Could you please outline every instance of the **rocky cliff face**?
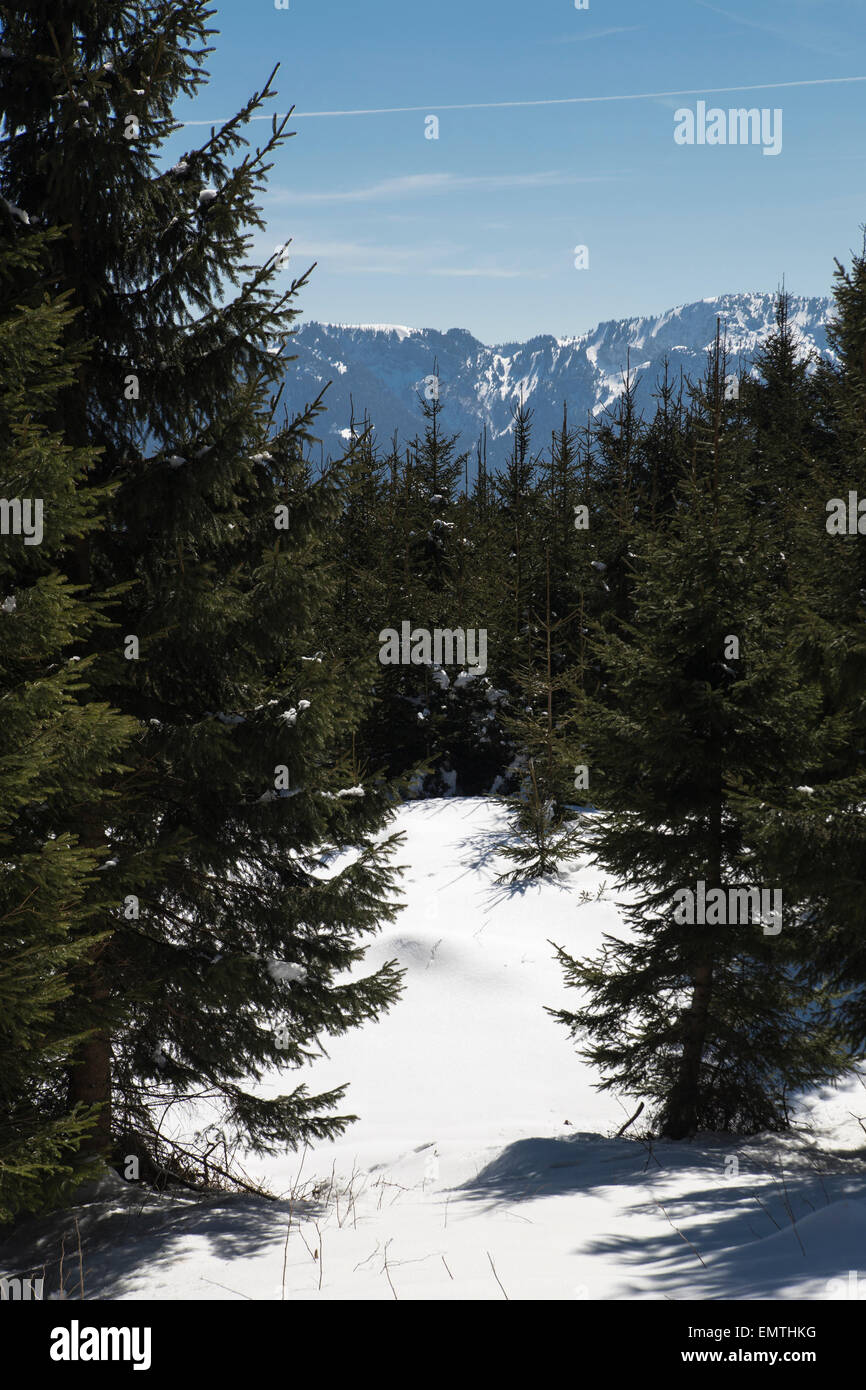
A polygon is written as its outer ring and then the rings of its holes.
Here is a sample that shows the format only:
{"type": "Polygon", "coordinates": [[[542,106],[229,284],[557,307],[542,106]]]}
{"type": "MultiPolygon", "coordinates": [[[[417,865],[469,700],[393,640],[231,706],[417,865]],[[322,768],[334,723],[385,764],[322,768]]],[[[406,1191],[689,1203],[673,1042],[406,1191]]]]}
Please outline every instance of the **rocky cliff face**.
{"type": "MultiPolygon", "coordinates": [[[[522,397],[534,410],[534,442],[540,449],[560,422],[564,401],[575,424],[611,404],[620,391],[628,363],[640,379],[639,400],[647,407],[666,358],[674,375],[700,376],[720,318],[727,337],[732,370],[748,365],[774,324],[774,294],[729,294],[674,308],[658,316],[603,322],[587,334],[563,339],[543,334],[526,342],[485,346],[464,329],[441,331],[388,325],[339,325],[310,322],[298,328],[289,352],[297,358],[287,375],[287,400],[296,409],[315,397],[327,380],[332,382],[326,397],[328,411],[319,421],[327,452],[335,452],[345,438],[353,404],[356,417],[367,414],[381,440],[388,441],[396,429],[403,441],[413,438],[420,421],[417,399],[430,375],[438,374],[447,428],[462,435],[463,448],[472,446],[485,425],[491,444],[510,433],[513,405],[522,397]]],[[[827,352],[825,326],[831,303],[826,298],[791,297],[791,319],[804,351],[827,352]]]]}

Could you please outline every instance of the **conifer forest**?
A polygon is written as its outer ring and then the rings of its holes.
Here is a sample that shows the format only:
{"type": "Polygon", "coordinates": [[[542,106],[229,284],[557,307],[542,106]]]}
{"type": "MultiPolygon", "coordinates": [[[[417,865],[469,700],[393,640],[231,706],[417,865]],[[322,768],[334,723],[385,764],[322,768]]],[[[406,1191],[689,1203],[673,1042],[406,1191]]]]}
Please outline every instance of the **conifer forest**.
{"type": "Polygon", "coordinates": [[[759,16],[685,3],[577,3],[414,7],[191,0],[36,0],[0,4],[0,1294],[4,1329],[34,1366],[124,1359],[142,1370],[208,1365],[160,1350],[158,1304],[210,1301],[561,1301],[653,1307],[661,1368],[688,1360],[812,1361],[854,1350],[851,1300],[866,1298],[866,262],[860,175],[865,30],[852,0],[815,7],[769,0],[759,16]],[[48,1309],[25,1329],[23,1301],[48,1309]]]}

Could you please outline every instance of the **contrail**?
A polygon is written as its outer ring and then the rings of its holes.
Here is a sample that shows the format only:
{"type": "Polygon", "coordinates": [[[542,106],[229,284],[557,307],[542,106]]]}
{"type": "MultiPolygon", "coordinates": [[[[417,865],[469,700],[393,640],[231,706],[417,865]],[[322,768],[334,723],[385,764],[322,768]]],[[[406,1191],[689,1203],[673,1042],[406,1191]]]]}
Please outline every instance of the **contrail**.
{"type": "MultiPolygon", "coordinates": [[[[722,87],[705,87],[694,89],[627,94],[475,103],[430,104],[419,106],[300,112],[291,112],[292,119],[420,113],[556,106],[571,104],[591,104],[693,96],[773,90],[866,82],[866,76],[844,77],[722,87]]],[[[228,118],[182,121],[181,126],[216,126],[224,123],[228,118]]],[[[255,115],[250,120],[273,120],[272,115],[255,115]]],[[[284,113],[276,118],[282,119],[290,113],[284,113]]]]}

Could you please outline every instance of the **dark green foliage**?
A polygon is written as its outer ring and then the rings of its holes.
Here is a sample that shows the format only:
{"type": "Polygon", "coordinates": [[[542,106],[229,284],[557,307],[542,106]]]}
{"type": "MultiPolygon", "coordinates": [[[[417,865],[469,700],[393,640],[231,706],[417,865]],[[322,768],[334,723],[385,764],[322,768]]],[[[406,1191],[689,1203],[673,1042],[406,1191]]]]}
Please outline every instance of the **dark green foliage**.
{"type": "Polygon", "coordinates": [[[761,360],[769,397],[780,398],[785,410],[766,406],[762,416],[764,455],[775,463],[781,524],[789,531],[787,580],[798,643],[796,657],[801,679],[819,681],[824,728],[834,734],[797,786],[773,785],[759,799],[744,798],[742,808],[759,855],[772,872],[783,874],[809,928],[803,948],[803,967],[817,988],[827,981],[834,993],[833,1019],[852,1054],[866,1049],[866,901],[864,809],[866,802],[866,602],[866,555],[862,529],[840,535],[830,531],[833,498],[848,508],[849,494],[866,499],[866,257],[856,255],[849,270],[837,264],[834,313],[827,331],[836,364],[823,363],[810,382],[791,366],[783,338],[761,360]]]}
{"type": "Polygon", "coordinates": [[[82,845],[100,860],[100,892],[87,894],[88,926],[102,937],[99,947],[76,961],[68,1018],[92,1030],[70,1071],[70,1097],[100,1106],[95,1145],[110,1154],[114,1135],[151,1137],[165,1108],[190,1095],[207,1096],[219,1125],[250,1148],[268,1149],[342,1131],[349,1116],[335,1114],[343,1089],[311,1096],[294,1072],[318,1051],[318,1040],[378,1015],[397,996],[398,974],[391,965],[346,984],[337,979],[361,960],[367,939],[391,915],[387,844],[377,843],[387,803],[373,785],[358,786],[352,738],[363,704],[351,658],[340,655],[328,622],[336,602],[337,578],[329,563],[329,538],[347,494],[348,470],[339,463],[317,477],[307,459],[318,405],[296,419],[280,418],[277,389],[303,276],[290,278],[274,255],[262,266],[250,265],[251,238],[265,227],[258,204],[271,157],[286,137],[284,120],[257,150],[246,148],[245,123],[272,96],[269,82],[239,114],[171,167],[162,152],[177,97],[194,95],[204,80],[212,11],[200,0],[172,0],[139,9],[87,0],[48,18],[42,5],[2,6],[5,41],[33,83],[11,79],[3,88],[2,178],[7,199],[65,235],[50,244],[50,271],[79,309],[65,339],[91,347],[74,386],[61,391],[57,409],[71,442],[101,451],[83,490],[112,488],[104,526],[75,547],[66,567],[92,606],[115,594],[116,625],[75,634],[94,691],[136,722],[114,805],[90,808],[78,826],[82,845]],[[264,1099],[254,1084],[266,1068],[288,1072],[287,1094],[264,1099]],[[344,851],[348,862],[331,874],[328,861],[344,851]]]}
{"type": "MultiPolygon", "coordinates": [[[[157,1116],[188,1098],[202,1103],[225,1142],[267,1151],[342,1132],[343,1088],[311,1095],[298,1074],[330,1036],[380,1016],[399,993],[395,966],[358,975],[369,937],[395,914],[387,812],[399,795],[512,794],[519,830],[510,880],[551,875],[586,849],[630,892],[630,934],[587,962],[558,950],[569,983],[587,992],[579,1009],[556,1011],[610,1086],[651,1099],[661,1131],[784,1129],[795,1090],[837,1076],[866,1045],[863,854],[866,562],[860,535],[828,535],[826,501],[866,490],[866,259],[837,274],[836,363],[803,362],[782,295],[776,332],[733,381],[720,340],[698,387],[662,376],[652,418],[641,418],[630,363],[616,404],[578,429],[566,416],[549,442],[533,439],[532,410],[515,398],[509,438],[480,448],[472,488],[462,443],[447,432],[447,387],[433,362],[416,439],[383,450],[368,423],[351,422],[346,457],[313,466],[320,399],[295,419],[280,411],[280,387],[305,274],[287,273],[280,257],[249,264],[267,172],[289,135],[286,120],[250,149],[246,124],[272,97],[271,78],[236,117],[173,163],[165,154],[177,100],[201,89],[212,30],[205,0],[165,0],[141,8],[77,0],[60,7],[0,4],[4,43],[0,63],[0,410],[3,495],[46,498],[44,545],[4,536],[0,550],[0,850],[0,1175],[4,1218],[60,1198],[96,1154],[172,1166],[157,1116]],[[766,934],[760,922],[690,924],[674,915],[676,894],[702,882],[708,891],[750,885],[783,893],[782,931],[766,934]],[[382,662],[383,633],[411,629],[486,633],[487,665],[382,662]],[[278,1098],[257,1084],[277,1068],[292,1073],[278,1098]]],[[[188,1178],[196,1155],[183,1152],[174,1166],[188,1178]]]]}
{"type": "Polygon", "coordinates": [[[795,913],[784,910],[781,933],[750,920],[701,925],[677,920],[677,892],[757,886],[791,901],[786,881],[766,881],[738,809],[742,796],[796,783],[822,754],[833,732],[819,725],[820,691],[815,683],[801,682],[787,608],[772,559],[774,517],[751,503],[749,477],[743,475],[744,433],[736,409],[723,402],[724,358],[719,351],[689,410],[692,466],[681,477],[672,518],[663,532],[646,525],[634,539],[633,618],[597,632],[594,645],[609,674],[609,700],[592,702],[583,735],[596,802],[607,814],[593,824],[590,843],[599,863],[636,896],[625,912],[634,934],[627,940],[609,939],[599,959],[581,963],[558,951],[569,983],[589,992],[581,1009],[556,1013],[572,1032],[588,1039],[582,1051],[602,1071],[603,1083],[652,1100],[662,1133],[678,1139],[699,1129],[749,1132],[787,1127],[789,1094],[805,1085],[828,1080],[846,1065],[844,1051],[828,1020],[818,1015],[823,990],[806,979],[797,958],[802,936],[795,913]]]}
{"type": "Polygon", "coordinates": [[[94,464],[93,452],[72,448],[50,423],[58,395],[72,383],[82,355],[61,346],[73,318],[68,301],[47,294],[43,264],[52,237],[29,232],[19,219],[0,209],[0,496],[41,504],[44,533],[36,545],[11,532],[0,536],[0,887],[0,1222],[59,1201],[89,1170],[77,1161],[77,1151],[96,1117],[84,1107],[68,1103],[64,1070],[83,1040],[79,1022],[65,1016],[71,972],[99,943],[98,905],[106,903],[98,873],[98,855],[78,842],[78,824],[109,798],[135,723],[121,718],[89,691],[90,664],[73,654],[105,614],[87,604],[58,568],[65,549],[97,526],[105,495],[81,485],[94,464]]]}

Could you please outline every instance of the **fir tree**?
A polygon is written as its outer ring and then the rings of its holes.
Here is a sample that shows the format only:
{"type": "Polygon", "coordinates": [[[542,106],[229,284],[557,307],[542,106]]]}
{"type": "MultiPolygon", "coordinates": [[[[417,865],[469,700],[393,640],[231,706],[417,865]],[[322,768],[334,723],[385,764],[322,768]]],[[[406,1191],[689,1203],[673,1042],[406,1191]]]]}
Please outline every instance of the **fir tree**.
{"type": "Polygon", "coordinates": [[[795,916],[783,899],[782,921],[767,923],[713,910],[704,926],[681,910],[684,890],[717,898],[744,884],[775,892],[780,885],[755,884],[756,863],[735,798],[767,767],[785,785],[818,753],[816,685],[800,684],[776,581],[767,564],[768,531],[761,511],[750,505],[748,477],[743,474],[745,447],[736,411],[724,401],[725,355],[718,345],[704,383],[691,407],[691,468],[681,482],[675,510],[665,531],[645,526],[635,540],[634,619],[596,638],[611,683],[611,707],[594,702],[585,739],[598,804],[607,812],[589,836],[598,861],[637,896],[625,913],[634,933],[629,939],[608,938],[599,958],[581,963],[558,947],[568,982],[589,992],[583,1007],[555,1015],[585,1041],[582,1053],[603,1072],[602,1085],[652,1099],[661,1133],[676,1140],[701,1129],[746,1132],[787,1127],[790,1092],[835,1076],[846,1062],[832,1028],[813,1016],[821,997],[797,967],[795,916]]]}
{"type": "Polygon", "coordinates": [[[503,529],[503,542],[507,549],[507,599],[510,612],[510,671],[525,664],[528,657],[529,613],[533,589],[533,548],[532,521],[536,494],[538,457],[532,453],[532,425],[533,411],[521,400],[513,408],[512,447],[505,466],[495,483],[503,529]]]}
{"type": "Polygon", "coordinates": [[[442,591],[453,571],[454,531],[455,523],[447,517],[456,499],[457,487],[464,474],[465,455],[457,453],[458,436],[444,433],[442,423],[443,406],[438,365],[435,361],[428,394],[418,395],[424,421],[424,434],[413,441],[408,476],[410,480],[410,509],[413,562],[412,571],[423,584],[435,591],[442,591]]]}
{"type": "Polygon", "coordinates": [[[790,785],[761,784],[742,798],[741,811],[766,872],[782,875],[804,918],[800,962],[817,988],[831,989],[833,998],[825,1020],[836,1028],[853,1058],[866,1050],[866,937],[863,804],[866,799],[866,641],[862,632],[866,606],[866,554],[859,528],[849,534],[849,497],[866,498],[866,256],[860,254],[847,269],[837,263],[834,313],[828,325],[828,340],[836,355],[836,364],[822,363],[811,380],[793,356],[784,314],[775,341],[762,357],[762,377],[752,394],[765,456],[770,462],[780,498],[775,505],[787,534],[785,574],[797,644],[796,665],[801,681],[817,681],[822,694],[821,719],[825,736],[821,752],[790,785]]]}
{"type": "Polygon", "coordinates": [[[92,452],[72,448],[49,423],[59,394],[73,383],[82,355],[61,345],[73,317],[67,299],[48,296],[41,265],[52,239],[6,208],[0,210],[0,490],[3,508],[22,502],[40,522],[28,537],[3,530],[0,550],[0,860],[0,1221],[56,1203],[90,1171],[76,1156],[97,1114],[67,1100],[64,1071],[87,1035],[62,1012],[70,993],[69,972],[98,946],[96,907],[111,908],[99,878],[97,856],[78,842],[78,825],[109,799],[124,749],[137,726],[92,698],[88,689],[89,664],[73,656],[76,647],[106,614],[90,608],[57,567],[74,540],[92,532],[106,496],[82,485],[95,460],[92,452]]]}
{"type": "Polygon", "coordinates": [[[285,277],[285,253],[251,266],[251,236],[265,228],[257,201],[271,160],[286,139],[286,120],[276,122],[261,148],[246,149],[245,124],[272,95],[270,80],[240,113],[167,168],[163,144],[177,129],[172,104],[203,86],[212,12],[202,0],[167,0],[139,8],[75,0],[51,20],[39,4],[2,7],[4,48],[16,56],[3,84],[2,178],[9,200],[67,235],[52,244],[52,273],[81,309],[68,336],[91,341],[93,352],[57,405],[72,443],[102,448],[91,482],[115,487],[105,529],[79,546],[70,571],[94,603],[119,589],[119,634],[102,629],[78,643],[97,691],[137,722],[137,734],[114,809],[81,821],[82,842],[100,855],[122,916],[108,916],[88,897],[100,946],[76,972],[74,1002],[92,1031],[70,1071],[70,1098],[99,1106],[98,1148],[121,1157],[139,1140],[157,1147],[155,1112],[187,1096],[208,1094],[220,1125],[251,1148],[268,1149],[342,1131],[349,1117],[335,1113],[343,1088],[316,1096],[297,1083],[283,1096],[265,1098],[251,1085],[268,1068],[297,1069],[316,1054],[317,1040],[374,1018],[395,998],[398,977],[392,965],[346,984],[336,978],[361,959],[365,940],[390,913],[385,847],[372,839],[384,820],[381,793],[352,783],[353,671],[340,663],[326,629],[334,598],[328,546],[347,483],[340,467],[315,478],[307,455],[318,405],[299,418],[278,418],[278,383],[287,366],[281,355],[306,276],[285,277]],[[332,877],[322,873],[325,850],[355,850],[349,864],[332,877]]]}
{"type": "Polygon", "coordinates": [[[522,786],[514,802],[517,811],[518,839],[504,848],[503,855],[516,862],[517,867],[502,877],[505,882],[548,876],[557,872],[562,863],[577,852],[580,841],[570,825],[571,815],[572,758],[561,715],[563,691],[575,692],[567,675],[557,674],[557,650],[569,625],[579,616],[576,611],[557,620],[551,610],[550,555],[546,556],[546,589],[544,614],[535,616],[533,659],[524,672],[521,682],[523,713],[506,720],[506,728],[521,751],[523,762],[522,786]]]}

